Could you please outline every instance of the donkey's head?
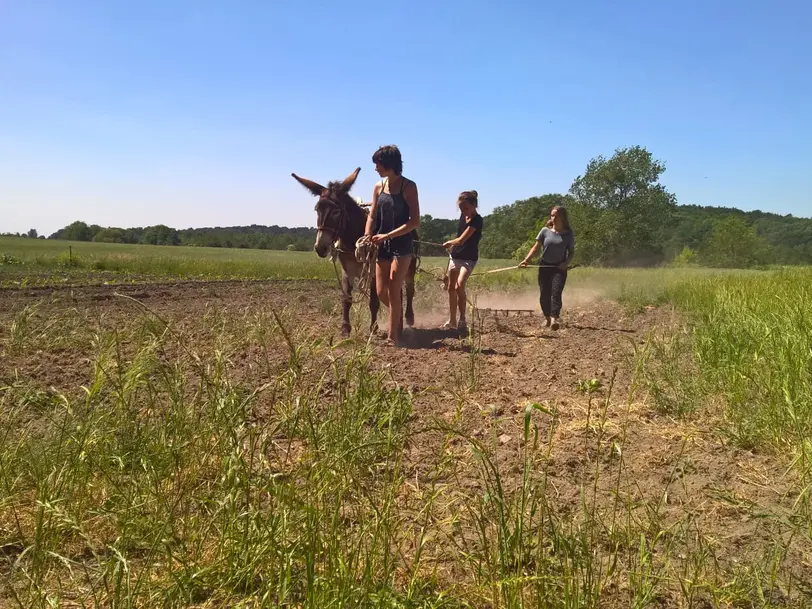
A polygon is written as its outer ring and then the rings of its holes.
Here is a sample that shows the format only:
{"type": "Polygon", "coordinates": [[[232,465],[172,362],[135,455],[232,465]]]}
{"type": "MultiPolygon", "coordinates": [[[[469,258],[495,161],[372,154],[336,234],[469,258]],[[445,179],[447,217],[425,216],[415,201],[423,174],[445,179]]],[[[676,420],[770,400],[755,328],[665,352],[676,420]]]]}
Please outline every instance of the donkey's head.
{"type": "Polygon", "coordinates": [[[314,249],[319,256],[323,258],[327,257],[330,252],[331,244],[343,236],[347,228],[349,211],[357,204],[348,193],[354,184],[360,171],[360,166],[341,182],[329,182],[326,187],[305,178],[299,177],[295,173],[291,174],[297,181],[308,189],[318,200],[314,208],[317,213],[317,234],[314,249]]]}

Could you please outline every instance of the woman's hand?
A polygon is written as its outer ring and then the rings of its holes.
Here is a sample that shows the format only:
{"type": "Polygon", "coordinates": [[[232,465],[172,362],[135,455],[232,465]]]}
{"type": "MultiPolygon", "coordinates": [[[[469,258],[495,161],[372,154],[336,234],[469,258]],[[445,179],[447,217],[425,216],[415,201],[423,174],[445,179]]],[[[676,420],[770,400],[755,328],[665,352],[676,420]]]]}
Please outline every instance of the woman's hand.
{"type": "Polygon", "coordinates": [[[379,246],[384,242],[389,239],[389,237],[388,233],[386,234],[378,234],[372,235],[371,240],[372,243],[378,246],[379,246]]]}
{"type": "Polygon", "coordinates": [[[456,240],[452,239],[452,240],[445,241],[442,245],[444,248],[449,249],[457,245],[457,244],[456,240]]]}
{"type": "Polygon", "coordinates": [[[563,271],[564,271],[568,270],[568,263],[565,261],[556,266],[559,267],[557,268],[563,271]]]}
{"type": "Polygon", "coordinates": [[[528,262],[533,258],[540,247],[540,242],[536,241],[533,245],[523,261],[518,265],[520,268],[524,268],[528,266],[528,262]]]}

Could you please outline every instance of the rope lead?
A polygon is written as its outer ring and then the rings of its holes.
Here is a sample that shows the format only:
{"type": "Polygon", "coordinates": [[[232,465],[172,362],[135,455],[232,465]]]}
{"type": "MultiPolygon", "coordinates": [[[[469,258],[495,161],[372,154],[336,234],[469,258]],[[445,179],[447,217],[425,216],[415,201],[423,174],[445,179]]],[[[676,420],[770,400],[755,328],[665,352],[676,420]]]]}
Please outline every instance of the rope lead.
{"type": "Polygon", "coordinates": [[[355,255],[356,259],[361,265],[361,272],[359,280],[358,288],[365,296],[369,296],[369,290],[374,276],[375,268],[378,252],[378,246],[370,240],[372,239],[366,235],[359,238],[356,243],[355,255]]]}

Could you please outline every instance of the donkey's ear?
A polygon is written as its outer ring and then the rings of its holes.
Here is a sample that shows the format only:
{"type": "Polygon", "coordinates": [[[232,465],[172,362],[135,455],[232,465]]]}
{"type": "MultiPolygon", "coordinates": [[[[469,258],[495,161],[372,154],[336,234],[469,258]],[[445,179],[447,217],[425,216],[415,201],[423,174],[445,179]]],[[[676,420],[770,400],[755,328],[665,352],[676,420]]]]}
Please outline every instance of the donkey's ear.
{"type": "Polygon", "coordinates": [[[319,184],[308,179],[297,176],[295,173],[291,173],[292,177],[294,177],[298,182],[304,186],[315,196],[321,196],[326,189],[319,184]]]}
{"type": "Polygon", "coordinates": [[[342,188],[345,192],[349,192],[356,180],[361,169],[362,168],[358,167],[349,175],[343,180],[342,184],[342,188]]]}

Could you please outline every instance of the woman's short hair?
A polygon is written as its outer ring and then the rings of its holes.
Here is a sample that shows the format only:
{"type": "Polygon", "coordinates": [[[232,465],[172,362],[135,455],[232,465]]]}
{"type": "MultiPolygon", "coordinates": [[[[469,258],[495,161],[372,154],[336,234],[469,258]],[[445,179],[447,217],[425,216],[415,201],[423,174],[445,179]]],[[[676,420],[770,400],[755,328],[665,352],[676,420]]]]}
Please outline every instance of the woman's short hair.
{"type": "Polygon", "coordinates": [[[401,153],[397,146],[393,145],[387,145],[379,147],[372,156],[373,163],[380,164],[384,169],[393,170],[397,175],[401,175],[403,167],[401,153]]]}

